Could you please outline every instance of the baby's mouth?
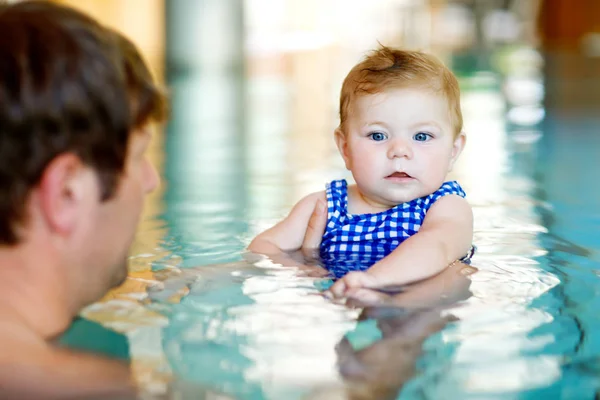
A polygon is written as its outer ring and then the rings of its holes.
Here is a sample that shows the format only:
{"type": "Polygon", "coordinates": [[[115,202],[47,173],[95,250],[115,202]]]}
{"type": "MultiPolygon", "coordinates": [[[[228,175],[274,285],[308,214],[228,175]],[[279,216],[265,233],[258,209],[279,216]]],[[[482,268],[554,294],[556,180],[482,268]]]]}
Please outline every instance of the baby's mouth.
{"type": "Polygon", "coordinates": [[[385,177],[388,178],[411,178],[413,177],[404,172],[395,172],[385,177]]]}

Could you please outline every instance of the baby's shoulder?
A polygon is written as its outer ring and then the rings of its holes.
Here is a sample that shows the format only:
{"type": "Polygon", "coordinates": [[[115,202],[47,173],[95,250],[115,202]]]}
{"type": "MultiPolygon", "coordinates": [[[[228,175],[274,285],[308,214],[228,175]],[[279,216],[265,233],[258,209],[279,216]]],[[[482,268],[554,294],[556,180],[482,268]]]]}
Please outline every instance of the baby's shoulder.
{"type": "Polygon", "coordinates": [[[307,195],[302,198],[297,204],[311,205],[315,206],[314,205],[320,200],[326,201],[326,190],[322,190],[320,191],[314,192],[307,195]]]}
{"type": "Polygon", "coordinates": [[[446,192],[444,195],[437,197],[435,201],[430,204],[426,209],[427,216],[437,216],[457,218],[467,217],[472,218],[472,207],[465,197],[465,196],[455,192],[446,192]]]}

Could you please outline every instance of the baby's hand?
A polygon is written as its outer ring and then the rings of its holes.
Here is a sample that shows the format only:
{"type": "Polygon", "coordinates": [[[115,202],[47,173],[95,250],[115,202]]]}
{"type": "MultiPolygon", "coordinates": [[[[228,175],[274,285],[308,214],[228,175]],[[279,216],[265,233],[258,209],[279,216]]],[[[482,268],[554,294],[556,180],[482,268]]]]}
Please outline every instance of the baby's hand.
{"type": "Polygon", "coordinates": [[[367,272],[362,272],[356,271],[354,272],[350,272],[335,282],[325,293],[326,296],[333,298],[341,298],[348,297],[354,291],[361,288],[376,288],[382,284],[372,275],[367,272]]]}

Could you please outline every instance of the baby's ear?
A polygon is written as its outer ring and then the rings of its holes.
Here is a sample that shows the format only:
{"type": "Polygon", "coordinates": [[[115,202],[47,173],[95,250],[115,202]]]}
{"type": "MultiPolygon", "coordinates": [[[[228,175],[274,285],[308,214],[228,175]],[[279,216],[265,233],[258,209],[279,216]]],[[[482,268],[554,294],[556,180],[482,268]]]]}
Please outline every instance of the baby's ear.
{"type": "Polygon", "coordinates": [[[466,143],[466,133],[463,131],[461,131],[454,140],[451,155],[449,166],[449,171],[451,171],[456,161],[462,152],[466,143]]]}
{"type": "Polygon", "coordinates": [[[348,153],[347,139],[345,134],[341,128],[342,127],[338,127],[334,132],[335,141],[338,149],[341,155],[344,160],[346,168],[351,169],[350,157],[348,153]]]}

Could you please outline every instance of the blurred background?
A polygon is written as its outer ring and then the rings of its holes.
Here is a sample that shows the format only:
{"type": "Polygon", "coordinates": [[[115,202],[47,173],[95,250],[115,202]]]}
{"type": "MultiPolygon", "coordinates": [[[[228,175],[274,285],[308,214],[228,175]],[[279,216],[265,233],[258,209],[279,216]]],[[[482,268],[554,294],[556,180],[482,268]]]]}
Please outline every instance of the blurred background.
{"type": "MultiPolygon", "coordinates": [[[[148,215],[167,213],[175,231],[191,241],[209,238],[217,245],[222,239],[194,216],[206,215],[220,226],[231,221],[212,219],[222,211],[250,215],[253,222],[278,217],[282,207],[291,204],[308,191],[322,188],[324,169],[337,172],[340,163],[330,134],[337,124],[339,88],[346,73],[369,50],[381,44],[430,51],[442,58],[460,77],[470,145],[459,167],[465,170],[477,169],[478,185],[496,185],[485,178],[489,169],[502,169],[499,157],[507,128],[528,141],[540,135],[539,125],[548,113],[572,114],[596,109],[600,103],[600,26],[600,2],[591,0],[324,0],[59,0],[86,11],[126,34],[140,47],[159,81],[163,82],[171,95],[173,114],[168,127],[157,134],[152,154],[164,179],[162,189],[149,200],[148,215]],[[185,208],[195,206],[177,202],[190,196],[205,204],[204,210],[185,208]]],[[[230,228],[241,236],[254,229],[240,226],[230,228]]],[[[154,241],[166,233],[156,228],[154,241]]]]}
{"type": "MultiPolygon", "coordinates": [[[[600,383],[588,373],[572,376],[565,371],[581,359],[589,371],[599,371],[600,337],[595,333],[599,266],[600,193],[597,170],[600,136],[600,0],[60,0],[89,13],[126,34],[138,45],[159,81],[168,89],[173,112],[168,125],[158,128],[149,154],[163,179],[161,188],[149,197],[132,253],[129,280],[83,314],[127,336],[138,379],[150,385],[165,381],[173,372],[192,381],[204,381],[192,371],[215,348],[183,352],[181,330],[172,329],[179,311],[160,312],[148,306],[147,291],[164,271],[179,272],[191,267],[237,262],[252,237],[284,216],[295,202],[310,192],[323,189],[325,181],[348,176],[333,142],[333,131],[338,123],[338,94],[347,71],[378,44],[429,51],[440,57],[460,79],[467,146],[453,173],[465,189],[475,212],[475,242],[479,249],[475,262],[482,271],[474,276],[471,307],[463,308],[463,319],[485,306],[488,322],[459,325],[454,335],[483,337],[496,325],[508,336],[488,338],[505,351],[505,358],[490,364],[476,364],[491,350],[481,341],[456,344],[452,359],[462,367],[449,373],[458,396],[526,392],[551,388],[577,394],[576,386],[595,394],[600,383]],[[545,327],[554,335],[549,344],[533,350],[529,339],[545,327]],[[500,381],[495,367],[504,368],[500,381]]],[[[222,353],[220,360],[236,355],[235,365],[244,365],[241,381],[267,382],[281,382],[281,370],[246,352],[242,357],[237,344],[222,353]]],[[[209,365],[221,374],[204,379],[227,393],[241,393],[242,382],[229,387],[232,367],[209,365]]],[[[262,301],[245,282],[237,287],[254,305],[262,301]]],[[[325,355],[339,339],[339,326],[330,341],[319,339],[325,355]]],[[[238,330],[236,340],[242,336],[263,355],[270,346],[253,342],[238,330]]],[[[168,300],[175,305],[191,293],[185,287],[168,300]]],[[[225,292],[216,302],[236,304],[235,294],[225,292]]],[[[303,364],[305,382],[315,378],[303,364]]],[[[436,384],[440,391],[451,387],[436,384]]],[[[266,326],[277,331],[271,320],[266,326]]]]}

